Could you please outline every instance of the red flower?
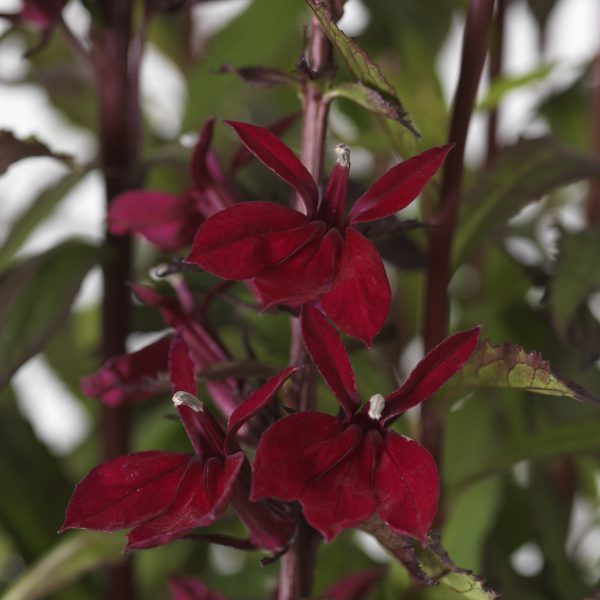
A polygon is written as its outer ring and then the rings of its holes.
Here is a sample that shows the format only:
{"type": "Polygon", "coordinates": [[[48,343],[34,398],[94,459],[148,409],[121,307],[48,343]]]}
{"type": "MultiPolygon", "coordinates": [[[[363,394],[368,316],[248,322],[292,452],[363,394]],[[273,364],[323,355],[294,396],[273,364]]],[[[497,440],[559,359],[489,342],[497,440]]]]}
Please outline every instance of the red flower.
{"type": "Polygon", "coordinates": [[[299,501],[308,522],[330,541],[341,529],[359,525],[375,513],[396,532],[424,540],[429,530],[437,508],[439,479],[435,464],[428,451],[416,442],[387,429],[399,415],[428,398],[449,378],[459,370],[474,350],[479,334],[479,328],[459,333],[442,341],[416,367],[402,386],[384,397],[378,393],[361,409],[350,361],[337,333],[318,310],[308,305],[303,307],[301,315],[303,335],[307,351],[341,406],[344,415],[339,418],[316,412],[303,412],[288,416],[272,425],[262,437],[256,453],[252,493],[252,499],[274,498],[286,501],[299,501]]]}
{"type": "Polygon", "coordinates": [[[249,150],[270,169],[295,189],[304,202],[307,214],[270,202],[248,202],[235,205],[210,217],[199,228],[188,260],[221,277],[232,280],[252,279],[265,307],[277,304],[298,306],[319,298],[326,313],[343,331],[370,344],[383,325],[389,311],[391,293],[382,261],[373,245],[354,227],[359,223],[377,220],[393,214],[408,205],[419,193],[440,166],[451,147],[447,146],[433,148],[394,167],[372,185],[355,203],[348,216],[344,217],[349,167],[349,153],[345,147],[338,147],[338,161],[334,167],[320,204],[318,188],[312,177],[289,148],[268,130],[245,123],[229,122],[249,150]]]}
{"type": "MultiPolygon", "coordinates": [[[[194,449],[194,453],[179,453],[152,451],[135,453],[110,460],[95,468],[78,484],[70,501],[61,531],[72,528],[112,531],[129,528],[127,548],[148,548],[167,543],[186,535],[194,528],[208,525],[216,520],[231,502],[249,529],[252,542],[257,546],[272,550],[282,550],[294,530],[290,520],[272,511],[263,503],[249,502],[249,466],[234,439],[235,433],[255,412],[246,408],[232,421],[227,438],[219,425],[194,397],[196,385],[193,365],[183,338],[177,335],[171,348],[170,371],[173,387],[179,390],[174,397],[184,427],[194,449]]],[[[289,368],[269,380],[246,400],[245,407],[268,401],[296,369],[289,368]]]]}
{"type": "Polygon", "coordinates": [[[20,14],[21,18],[34,24],[43,29],[48,29],[55,23],[63,9],[63,2],[60,0],[24,0],[20,14]]]}

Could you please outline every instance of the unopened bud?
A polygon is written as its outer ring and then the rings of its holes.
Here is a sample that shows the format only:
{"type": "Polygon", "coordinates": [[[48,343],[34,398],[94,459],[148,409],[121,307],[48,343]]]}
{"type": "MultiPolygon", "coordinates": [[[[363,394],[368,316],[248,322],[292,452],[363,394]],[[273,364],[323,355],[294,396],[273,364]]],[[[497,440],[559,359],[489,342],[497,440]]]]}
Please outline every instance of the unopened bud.
{"type": "Polygon", "coordinates": [[[374,394],[369,400],[370,407],[369,408],[368,414],[371,419],[378,420],[381,418],[383,410],[385,406],[385,397],[381,394],[374,394]]]}

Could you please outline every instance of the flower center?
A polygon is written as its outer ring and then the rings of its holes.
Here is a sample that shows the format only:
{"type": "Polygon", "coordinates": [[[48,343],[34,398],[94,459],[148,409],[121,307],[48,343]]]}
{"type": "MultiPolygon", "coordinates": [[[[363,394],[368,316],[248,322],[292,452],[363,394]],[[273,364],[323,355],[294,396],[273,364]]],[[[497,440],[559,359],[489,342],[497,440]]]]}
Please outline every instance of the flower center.
{"type": "Polygon", "coordinates": [[[336,146],[335,150],[337,155],[337,162],[340,166],[345,167],[350,167],[350,156],[351,152],[349,147],[342,143],[341,143],[336,146]]]}
{"type": "Polygon", "coordinates": [[[379,420],[382,416],[382,412],[385,406],[385,397],[381,394],[374,394],[369,400],[369,408],[368,415],[371,419],[375,420],[379,420]]]}

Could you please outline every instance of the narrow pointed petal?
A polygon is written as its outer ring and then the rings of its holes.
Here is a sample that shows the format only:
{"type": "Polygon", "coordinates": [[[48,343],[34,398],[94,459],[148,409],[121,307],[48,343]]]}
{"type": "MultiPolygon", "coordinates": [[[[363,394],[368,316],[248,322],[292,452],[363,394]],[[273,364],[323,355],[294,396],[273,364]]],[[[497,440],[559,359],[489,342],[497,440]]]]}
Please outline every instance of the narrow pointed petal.
{"type": "Polygon", "coordinates": [[[174,577],[169,579],[169,589],[171,596],[171,600],[226,600],[226,598],[220,594],[211,590],[199,580],[191,577],[174,577]]]}
{"type": "Polygon", "coordinates": [[[163,512],[171,503],[176,495],[179,484],[188,467],[191,454],[148,451],[117,457],[94,468],[76,487],[67,509],[65,521],[60,531],[72,528],[89,529],[103,531],[113,531],[137,525],[163,512]]]}
{"type": "Polygon", "coordinates": [[[384,442],[384,448],[375,475],[375,487],[378,504],[378,512],[381,518],[398,533],[411,536],[424,541],[430,529],[437,510],[439,494],[439,477],[435,462],[427,450],[415,441],[388,430],[384,442]]]}
{"type": "Polygon", "coordinates": [[[337,280],[333,288],[321,300],[323,308],[332,321],[344,332],[363,341],[370,346],[374,338],[384,325],[389,312],[391,300],[391,291],[384,267],[380,257],[372,243],[354,229],[348,229],[341,259],[341,265],[337,280]]]}
{"type": "Polygon", "coordinates": [[[113,235],[140,234],[153,244],[166,251],[178,250],[192,241],[195,233],[203,218],[196,208],[193,200],[186,195],[178,196],[160,192],[136,190],[123,193],[115,198],[111,203],[108,210],[107,219],[108,229],[113,235]]]}
{"type": "MultiPolygon", "coordinates": [[[[328,291],[334,283],[339,269],[339,257],[341,253],[343,244],[340,234],[337,230],[330,230],[323,238],[316,236],[295,254],[274,267],[265,271],[255,278],[254,282],[263,304],[264,308],[277,304],[283,304],[291,306],[297,306],[316,299],[328,291]]],[[[321,222],[315,222],[311,225],[325,227],[321,222]]]]}
{"type": "Polygon", "coordinates": [[[383,422],[385,423],[432,396],[449,378],[459,371],[474,351],[479,337],[480,326],[461,332],[445,339],[432,349],[416,366],[402,386],[387,396],[383,416],[383,422]]]}
{"type": "Polygon", "coordinates": [[[309,483],[326,472],[345,457],[354,447],[359,440],[360,433],[355,426],[347,427],[339,420],[331,416],[315,412],[302,412],[284,418],[269,427],[263,435],[258,446],[254,463],[251,500],[256,500],[267,497],[291,501],[299,499],[309,483]]]}
{"type": "Polygon", "coordinates": [[[145,549],[168,543],[185,535],[194,528],[208,525],[216,520],[226,508],[230,501],[235,481],[244,459],[243,452],[227,457],[224,464],[218,458],[211,458],[202,465],[196,461],[191,461],[190,467],[182,478],[175,498],[166,511],[134,528],[128,535],[127,549],[145,549]]]}
{"type": "Polygon", "coordinates": [[[351,163],[341,164],[337,161],[331,172],[319,211],[319,219],[322,220],[332,227],[340,227],[343,222],[344,213],[346,204],[349,171],[351,163]]]}
{"type": "Polygon", "coordinates": [[[168,393],[168,385],[167,374],[169,350],[173,336],[168,335],[134,353],[120,355],[108,360],[97,372],[82,379],[81,384],[82,392],[87,396],[99,399],[108,406],[118,406],[126,402],[144,400],[162,393],[168,393]]]}
{"type": "Polygon", "coordinates": [[[304,343],[308,353],[330,389],[339,402],[348,419],[355,413],[360,404],[353,371],[348,355],[338,334],[323,315],[316,309],[310,305],[304,305],[301,312],[301,327],[304,343]]]}
{"type": "Polygon", "coordinates": [[[331,469],[309,484],[300,499],[304,515],[309,524],[320,532],[327,541],[331,541],[342,529],[354,527],[368,519],[373,513],[376,507],[373,485],[375,450],[371,437],[380,435],[372,431],[356,448],[331,469]]]}
{"type": "Polygon", "coordinates": [[[395,213],[404,208],[414,200],[439,168],[453,146],[448,145],[432,148],[393,167],[372,185],[355,203],[350,213],[349,224],[377,220],[395,213]]]}
{"type": "Polygon", "coordinates": [[[307,208],[307,213],[310,217],[315,214],[319,196],[318,188],[309,172],[295,155],[281,140],[271,133],[268,129],[240,122],[226,121],[236,132],[242,141],[252,153],[266,166],[296,190],[302,198],[307,208]]]}
{"type": "Polygon", "coordinates": [[[269,403],[288,378],[294,373],[298,371],[302,367],[289,367],[269,379],[266,383],[252,393],[231,415],[229,420],[225,446],[229,447],[230,442],[234,440],[236,434],[240,427],[269,403]]]}
{"type": "Polygon", "coordinates": [[[198,141],[195,145],[190,163],[190,169],[195,185],[198,190],[203,190],[212,183],[212,179],[210,175],[208,164],[209,150],[212,139],[215,119],[210,117],[205,123],[199,135],[198,141]]]}
{"type": "Polygon", "coordinates": [[[286,257],[303,244],[315,234],[315,228],[306,223],[306,217],[298,212],[278,204],[267,202],[248,202],[236,205],[217,213],[205,221],[198,229],[188,261],[197,264],[206,270],[225,279],[239,280],[251,278],[286,257]]]}

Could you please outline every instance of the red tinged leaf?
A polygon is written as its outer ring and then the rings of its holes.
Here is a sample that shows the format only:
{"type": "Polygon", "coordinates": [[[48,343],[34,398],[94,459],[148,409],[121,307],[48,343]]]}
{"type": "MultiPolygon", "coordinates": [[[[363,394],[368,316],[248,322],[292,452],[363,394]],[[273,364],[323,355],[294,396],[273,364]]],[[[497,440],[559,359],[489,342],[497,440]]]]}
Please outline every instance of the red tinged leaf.
{"type": "Polygon", "coordinates": [[[432,148],[395,166],[388,171],[369,188],[356,202],[352,208],[349,217],[349,224],[377,220],[395,213],[402,209],[415,199],[440,166],[453,146],[447,145],[432,148]]]}
{"type": "Polygon", "coordinates": [[[240,427],[269,403],[288,378],[294,373],[301,369],[301,367],[289,367],[269,379],[266,383],[252,393],[231,415],[229,419],[225,447],[229,447],[230,442],[235,439],[235,436],[240,427]]]}
{"type": "Polygon", "coordinates": [[[391,292],[383,264],[377,251],[370,241],[353,229],[348,229],[341,259],[341,266],[335,285],[321,300],[323,308],[332,321],[344,332],[363,341],[370,346],[374,338],[383,326],[388,315],[391,301],[391,292]]]}
{"type": "Polygon", "coordinates": [[[381,444],[380,434],[371,430],[354,449],[330,469],[311,482],[301,496],[300,501],[306,521],[323,535],[326,541],[332,541],[342,529],[356,526],[369,518],[375,510],[376,502],[373,490],[374,465],[378,448],[381,444]]]}
{"type": "Polygon", "coordinates": [[[459,371],[472,354],[477,344],[480,332],[479,326],[446,338],[431,350],[416,366],[402,386],[387,396],[382,420],[384,424],[430,397],[451,377],[459,371]]]}
{"type": "Polygon", "coordinates": [[[175,251],[191,242],[203,218],[196,209],[194,199],[189,195],[177,196],[161,192],[136,190],[123,193],[115,198],[110,204],[107,217],[108,229],[114,235],[122,235],[135,233],[141,235],[160,248],[166,251],[175,251]]]}
{"type": "Polygon", "coordinates": [[[203,464],[196,459],[191,459],[189,466],[179,484],[175,498],[165,511],[154,518],[146,521],[133,529],[128,535],[127,549],[145,549],[168,543],[185,535],[195,527],[205,526],[215,521],[222,513],[229,503],[235,481],[245,457],[242,452],[226,457],[224,464],[219,458],[210,458],[203,464]]]}
{"type": "Polygon", "coordinates": [[[210,118],[205,122],[193,151],[190,166],[191,174],[197,190],[203,190],[213,181],[207,163],[209,154],[209,150],[212,140],[215,118],[210,118]]]}
{"type": "Polygon", "coordinates": [[[378,513],[383,520],[398,533],[414,537],[423,542],[426,538],[436,513],[439,495],[439,477],[434,460],[426,449],[416,442],[393,432],[387,432],[384,441],[384,448],[375,473],[375,487],[378,504],[378,513]]]}
{"type": "Polygon", "coordinates": [[[198,229],[191,252],[186,261],[194,263],[214,274],[227,279],[239,280],[251,278],[272,265],[282,260],[315,236],[319,230],[319,226],[315,224],[307,224],[305,216],[296,211],[278,204],[267,202],[250,202],[236,205],[220,212],[207,219],[198,229]]]}
{"type": "Polygon", "coordinates": [[[82,379],[81,384],[82,392],[87,396],[97,398],[109,406],[118,406],[126,402],[144,400],[169,391],[166,377],[168,366],[168,359],[172,336],[170,335],[162,338],[137,352],[121,355],[108,360],[99,371],[82,379]]]}
{"type": "Polygon", "coordinates": [[[182,478],[189,466],[191,454],[148,451],[117,457],[94,468],[76,487],[67,509],[65,521],[60,531],[74,528],[113,531],[135,526],[161,513],[172,503],[182,478]]]}
{"type": "Polygon", "coordinates": [[[360,404],[353,371],[348,355],[338,334],[319,311],[310,305],[304,305],[301,312],[301,327],[304,343],[308,353],[330,389],[339,402],[347,417],[350,418],[356,411],[360,404]]]}
{"type": "Polygon", "coordinates": [[[254,461],[251,500],[258,500],[267,497],[290,501],[299,499],[311,481],[322,475],[343,459],[356,445],[361,437],[357,427],[347,427],[339,420],[331,416],[315,412],[303,412],[286,417],[269,427],[262,436],[254,461]]]}
{"type": "MultiPolygon", "coordinates": [[[[262,301],[264,309],[276,304],[285,304],[291,306],[298,306],[317,298],[330,289],[336,277],[339,258],[343,243],[338,230],[330,230],[323,238],[315,237],[289,258],[260,274],[255,278],[254,283],[262,301]]],[[[311,225],[324,227],[321,222],[316,222],[311,225]]]]}
{"type": "Polygon", "coordinates": [[[271,133],[268,129],[240,122],[226,121],[236,132],[241,140],[254,155],[266,166],[296,190],[304,201],[309,216],[315,215],[319,197],[318,189],[312,177],[308,171],[295,155],[281,140],[271,133]]]}
{"type": "Polygon", "coordinates": [[[225,597],[211,590],[200,581],[191,577],[175,577],[169,579],[169,588],[171,595],[171,600],[226,600],[225,597]]]}

